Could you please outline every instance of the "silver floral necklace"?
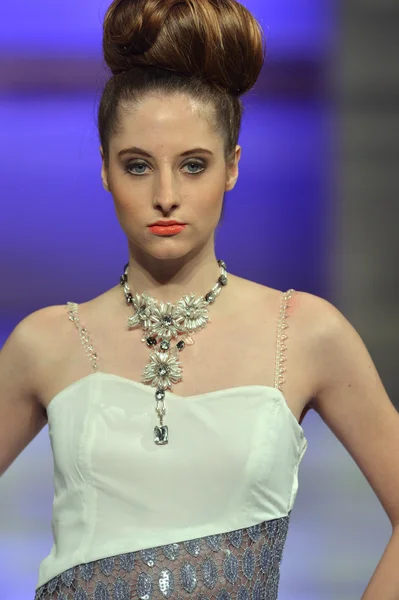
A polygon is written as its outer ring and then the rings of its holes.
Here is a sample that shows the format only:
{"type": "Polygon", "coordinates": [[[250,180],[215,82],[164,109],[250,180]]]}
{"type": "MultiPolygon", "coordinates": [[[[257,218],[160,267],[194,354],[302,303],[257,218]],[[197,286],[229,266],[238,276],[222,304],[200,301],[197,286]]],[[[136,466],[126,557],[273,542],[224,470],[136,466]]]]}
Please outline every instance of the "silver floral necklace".
{"type": "Polygon", "coordinates": [[[182,380],[182,367],[177,355],[187,346],[195,343],[191,335],[205,327],[209,321],[208,306],[215,302],[223,287],[227,285],[227,268],[224,261],[218,260],[221,273],[214,287],[204,296],[197,296],[193,293],[183,296],[176,304],[159,302],[146,292],[133,295],[128,284],[128,274],[129,262],[124,269],[124,273],[120,279],[120,283],[123,288],[127,304],[134,308],[135,314],[128,319],[128,328],[132,329],[139,326],[143,329],[144,333],[142,340],[149,348],[154,349],[159,343],[159,350],[152,351],[149,361],[142,373],[143,383],[151,385],[156,388],[155,397],[156,404],[155,411],[158,416],[160,424],[154,427],[154,442],[158,445],[168,444],[169,436],[168,426],[164,425],[163,420],[166,413],[164,400],[166,390],[182,380]],[[184,336],[173,348],[172,341],[180,335],[184,336]]]}

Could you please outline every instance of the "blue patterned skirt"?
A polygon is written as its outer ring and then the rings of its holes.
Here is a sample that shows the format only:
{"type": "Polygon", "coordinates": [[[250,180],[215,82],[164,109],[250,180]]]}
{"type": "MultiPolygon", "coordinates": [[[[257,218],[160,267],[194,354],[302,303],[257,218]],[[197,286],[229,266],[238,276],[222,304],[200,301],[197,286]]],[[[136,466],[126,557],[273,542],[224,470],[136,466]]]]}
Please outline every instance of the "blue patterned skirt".
{"type": "Polygon", "coordinates": [[[34,600],[158,600],[164,599],[217,600],[277,600],[281,561],[288,530],[290,515],[250,527],[220,534],[119,555],[76,566],[62,573],[37,589],[34,600]]]}

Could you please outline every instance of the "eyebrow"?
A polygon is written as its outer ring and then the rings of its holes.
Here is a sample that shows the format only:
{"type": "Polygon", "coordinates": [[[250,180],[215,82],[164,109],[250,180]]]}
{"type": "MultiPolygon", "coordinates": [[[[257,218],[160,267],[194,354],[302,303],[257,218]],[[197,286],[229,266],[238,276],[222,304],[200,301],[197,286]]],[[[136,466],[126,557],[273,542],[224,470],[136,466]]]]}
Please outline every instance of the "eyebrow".
{"type": "MultiPolygon", "coordinates": [[[[147,158],[153,158],[151,154],[144,150],[140,148],[136,147],[127,148],[122,150],[118,153],[118,158],[128,154],[138,154],[147,158]]],[[[207,149],[198,147],[184,152],[180,154],[180,157],[184,157],[196,153],[200,153],[204,154],[213,155],[211,151],[207,149]]]]}

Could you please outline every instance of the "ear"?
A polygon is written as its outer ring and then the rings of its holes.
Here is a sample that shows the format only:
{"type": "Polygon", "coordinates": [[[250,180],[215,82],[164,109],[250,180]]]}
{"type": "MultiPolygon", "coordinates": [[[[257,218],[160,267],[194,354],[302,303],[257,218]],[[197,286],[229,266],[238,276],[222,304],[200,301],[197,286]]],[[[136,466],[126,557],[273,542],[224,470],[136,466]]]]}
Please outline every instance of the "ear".
{"type": "Polygon", "coordinates": [[[231,191],[235,186],[238,179],[239,174],[239,170],[238,166],[241,156],[241,147],[237,145],[234,155],[231,161],[228,163],[227,168],[226,191],[231,191]]]}
{"type": "Polygon", "coordinates": [[[109,192],[110,191],[108,181],[108,173],[105,165],[104,156],[103,150],[101,145],[100,150],[100,151],[102,162],[101,176],[104,189],[109,192]]]}

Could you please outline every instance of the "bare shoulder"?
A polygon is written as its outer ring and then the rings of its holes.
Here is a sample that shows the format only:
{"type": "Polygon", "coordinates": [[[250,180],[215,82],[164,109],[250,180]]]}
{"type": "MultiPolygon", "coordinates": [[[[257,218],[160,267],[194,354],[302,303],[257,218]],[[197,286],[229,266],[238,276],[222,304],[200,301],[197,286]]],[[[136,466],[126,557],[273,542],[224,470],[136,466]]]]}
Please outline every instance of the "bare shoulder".
{"type": "Polygon", "coordinates": [[[58,329],[53,326],[61,324],[61,316],[64,311],[65,315],[65,308],[61,306],[50,306],[38,310],[31,313],[18,322],[11,333],[6,343],[15,343],[22,350],[30,356],[33,362],[38,359],[38,351],[40,355],[40,347],[44,346],[49,337],[57,338],[58,329]]]}
{"type": "MultiPolygon", "coordinates": [[[[72,349],[80,343],[76,333],[76,328],[69,318],[69,311],[68,302],[61,305],[53,305],[42,308],[30,314],[19,323],[17,328],[34,354],[36,367],[39,379],[44,372],[52,372],[52,368],[69,356],[72,349]]],[[[98,296],[81,303],[77,303],[79,307],[79,315],[83,316],[83,321],[87,316],[93,324],[101,323],[107,317],[115,311],[114,306],[117,302],[116,288],[112,288],[98,296]]]]}
{"type": "Polygon", "coordinates": [[[338,413],[345,414],[344,402],[350,395],[353,399],[357,386],[358,392],[359,406],[361,402],[361,396],[365,397],[367,385],[378,390],[379,394],[384,396],[380,378],[369,352],[361,336],[346,316],[331,302],[321,297],[305,292],[296,292],[290,301],[292,315],[298,315],[296,325],[302,333],[302,337],[307,340],[306,346],[308,351],[309,363],[312,367],[313,393],[312,406],[320,415],[334,433],[339,433],[335,426],[335,418],[338,413]]]}
{"type": "Polygon", "coordinates": [[[40,431],[46,425],[47,417],[40,399],[40,382],[38,376],[38,367],[44,360],[43,349],[49,336],[54,336],[51,325],[56,318],[57,308],[39,310],[30,314],[18,323],[6,340],[0,352],[0,475],[10,466],[15,459],[40,431]]]}
{"type": "Polygon", "coordinates": [[[305,352],[307,371],[309,375],[310,388],[309,393],[312,400],[308,406],[315,409],[319,388],[326,376],[326,350],[334,338],[340,335],[341,330],[351,326],[342,314],[330,301],[309,292],[298,290],[294,290],[288,302],[287,314],[290,318],[290,326],[295,329],[296,337],[301,340],[301,350],[305,352]]]}
{"type": "Polygon", "coordinates": [[[36,346],[36,350],[40,352],[40,348],[44,348],[50,343],[58,341],[63,332],[67,331],[68,328],[64,321],[68,321],[67,316],[67,304],[64,305],[54,305],[42,308],[30,314],[21,321],[17,327],[24,331],[24,335],[36,346]]]}
{"type": "Polygon", "coordinates": [[[330,307],[334,308],[329,302],[320,297],[307,292],[291,288],[284,290],[274,288],[249,280],[239,277],[233,275],[233,283],[239,295],[244,299],[249,300],[257,305],[259,304],[264,307],[271,305],[274,308],[279,305],[283,305],[284,298],[287,303],[287,313],[291,316],[296,316],[298,323],[302,323],[307,327],[312,319],[313,311],[317,308],[318,312],[322,312],[330,307]]]}
{"type": "Polygon", "coordinates": [[[286,323],[289,328],[286,333],[289,339],[287,343],[291,368],[290,382],[285,387],[288,393],[295,395],[297,387],[301,388],[304,396],[308,396],[310,408],[319,377],[314,359],[317,354],[318,345],[328,329],[332,327],[338,311],[333,305],[323,298],[308,292],[291,288],[281,290],[240,278],[234,278],[234,284],[237,288],[244,304],[251,307],[251,314],[260,319],[272,320],[275,327],[280,318],[285,317],[286,323]]]}
{"type": "Polygon", "coordinates": [[[20,340],[20,345],[29,356],[29,362],[31,366],[32,380],[32,384],[35,389],[35,393],[40,397],[41,384],[46,374],[50,372],[68,351],[69,345],[69,340],[73,341],[73,332],[68,322],[67,305],[54,305],[42,308],[31,313],[18,323],[12,335],[20,340]]]}
{"type": "Polygon", "coordinates": [[[36,364],[40,361],[41,355],[40,350],[45,344],[46,337],[57,335],[53,326],[61,312],[61,307],[49,307],[32,312],[17,323],[6,340],[1,350],[1,355],[4,361],[5,357],[15,364],[23,363],[30,373],[33,373],[36,364]]]}
{"type": "Polygon", "coordinates": [[[317,377],[315,393],[317,409],[323,417],[327,417],[330,393],[334,389],[344,397],[346,389],[353,386],[355,378],[366,381],[370,378],[371,372],[377,381],[379,378],[368,350],[361,336],[346,316],[332,303],[325,299],[306,293],[303,297],[305,309],[303,312],[306,326],[308,323],[312,341],[311,347],[313,352],[312,357],[317,368],[317,377]]]}

